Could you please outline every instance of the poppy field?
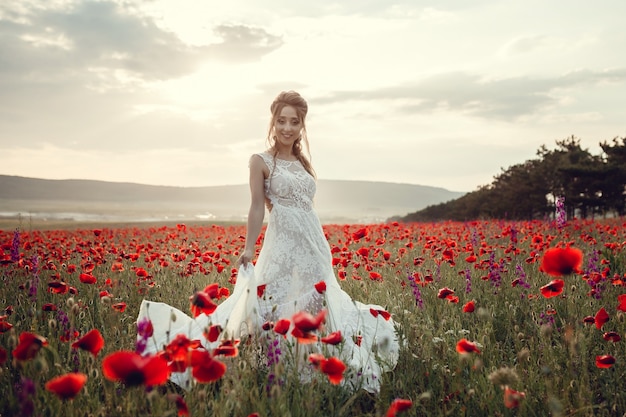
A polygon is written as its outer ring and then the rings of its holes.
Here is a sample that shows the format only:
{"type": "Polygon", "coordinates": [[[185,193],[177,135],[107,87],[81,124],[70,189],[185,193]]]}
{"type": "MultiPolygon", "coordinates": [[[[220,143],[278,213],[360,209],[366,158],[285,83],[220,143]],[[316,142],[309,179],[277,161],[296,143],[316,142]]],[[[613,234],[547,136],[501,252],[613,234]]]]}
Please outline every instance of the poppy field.
{"type": "MultiPolygon", "coordinates": [[[[0,415],[45,416],[481,416],[623,416],[626,412],[626,283],[626,218],[593,220],[498,221],[324,225],[340,285],[354,300],[383,306],[370,312],[380,320],[394,320],[401,347],[395,370],[382,374],[380,393],[371,394],[354,384],[354,373],[331,348],[340,350],[344,335],[326,330],[324,311],[314,316],[304,311],[264,325],[259,333],[238,339],[222,337],[219,326],[208,327],[203,336],[216,347],[175,334],[159,354],[144,354],[145,343],[152,335],[151,321],[136,321],[142,299],[167,303],[193,316],[208,314],[232,292],[237,275],[236,260],[244,244],[245,224],[212,224],[46,230],[0,230],[0,415]],[[194,383],[184,389],[168,380],[174,373],[187,373],[194,383]]],[[[254,296],[272,298],[261,287],[254,296]]],[[[323,294],[322,282],[315,289],[323,294]]]]}

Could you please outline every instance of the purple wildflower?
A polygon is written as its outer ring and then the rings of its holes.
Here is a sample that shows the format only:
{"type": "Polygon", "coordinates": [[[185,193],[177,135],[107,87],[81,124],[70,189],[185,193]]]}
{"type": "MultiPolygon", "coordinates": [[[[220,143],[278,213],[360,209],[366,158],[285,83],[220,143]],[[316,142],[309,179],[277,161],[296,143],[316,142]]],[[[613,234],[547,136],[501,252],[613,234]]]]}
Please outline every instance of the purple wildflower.
{"type": "Polygon", "coordinates": [[[600,260],[599,257],[600,252],[596,250],[592,250],[590,254],[586,257],[587,261],[587,264],[585,268],[585,274],[591,278],[586,280],[586,281],[592,289],[594,299],[601,299],[603,291],[604,291],[607,279],[602,274],[600,270],[599,263],[600,260]]]}
{"type": "Polygon", "coordinates": [[[135,348],[136,353],[141,354],[145,351],[149,337],[151,336],[151,321],[146,316],[137,322],[137,333],[136,350],[135,348]]]}
{"type": "Polygon", "coordinates": [[[539,316],[539,325],[545,325],[553,327],[555,323],[555,319],[554,315],[547,314],[543,312],[541,312],[539,316]]]}
{"type": "Polygon", "coordinates": [[[33,415],[35,406],[31,397],[35,394],[36,390],[36,386],[34,382],[28,378],[22,377],[19,383],[15,383],[15,389],[17,396],[18,402],[20,405],[20,409],[19,416],[29,416],[33,415]]]}
{"type": "Polygon", "coordinates": [[[560,229],[564,227],[566,223],[566,215],[564,203],[566,198],[562,197],[557,197],[555,201],[555,214],[557,227],[560,229]]]}
{"type": "Polygon", "coordinates": [[[79,356],[78,349],[73,349],[73,355],[72,359],[73,365],[73,372],[79,372],[80,368],[80,360],[79,356]]]}
{"type": "Polygon", "coordinates": [[[415,278],[413,274],[409,273],[407,276],[409,283],[410,287],[411,286],[416,303],[419,309],[423,309],[423,301],[419,287],[419,285],[415,282],[415,278]]]}
{"type": "Polygon", "coordinates": [[[16,229],[13,236],[12,244],[10,252],[11,260],[13,262],[17,262],[20,258],[20,254],[19,250],[20,246],[20,234],[19,229],[16,229]]]}
{"type": "Polygon", "coordinates": [[[465,292],[466,294],[470,293],[472,288],[471,285],[471,272],[469,268],[466,268],[465,271],[465,275],[466,285],[465,292]]]}
{"type": "Polygon", "coordinates": [[[510,241],[514,244],[516,244],[518,241],[518,236],[517,238],[518,233],[517,228],[516,230],[515,226],[511,226],[510,233],[510,241]]]}
{"type": "Polygon", "coordinates": [[[502,279],[501,273],[504,268],[502,264],[495,262],[495,252],[491,252],[489,263],[489,267],[488,280],[496,289],[500,287],[502,279]]]}
{"type": "Polygon", "coordinates": [[[32,277],[30,281],[29,295],[33,301],[36,301],[39,283],[39,260],[38,256],[33,256],[32,261],[32,277]]]}
{"type": "Polygon", "coordinates": [[[268,395],[271,394],[271,388],[276,381],[276,374],[273,372],[272,367],[280,362],[280,359],[282,352],[280,348],[280,342],[279,338],[272,338],[268,344],[267,359],[267,366],[270,370],[268,374],[268,379],[267,383],[266,388],[268,395]]]}

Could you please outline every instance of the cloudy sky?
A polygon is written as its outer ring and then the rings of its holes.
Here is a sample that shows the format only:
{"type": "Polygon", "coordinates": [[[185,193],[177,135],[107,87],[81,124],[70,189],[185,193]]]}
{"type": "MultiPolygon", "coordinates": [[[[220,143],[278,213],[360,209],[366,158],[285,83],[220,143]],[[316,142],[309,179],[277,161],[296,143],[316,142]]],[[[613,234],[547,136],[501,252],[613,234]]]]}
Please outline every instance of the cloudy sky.
{"type": "Polygon", "coordinates": [[[623,26],[626,4],[623,0],[584,1],[506,0],[328,0],[306,1],[272,0],[125,0],[109,1],[65,0],[24,0],[0,2],[0,174],[56,179],[77,178],[162,185],[199,186],[247,183],[249,155],[264,149],[271,101],[282,90],[296,89],[308,100],[310,109],[307,121],[313,162],[319,178],[396,182],[442,187],[452,191],[471,191],[492,181],[501,169],[534,158],[540,145],[555,148],[555,141],[574,135],[594,154],[600,154],[598,143],[626,135],[626,36],[623,26]]]}

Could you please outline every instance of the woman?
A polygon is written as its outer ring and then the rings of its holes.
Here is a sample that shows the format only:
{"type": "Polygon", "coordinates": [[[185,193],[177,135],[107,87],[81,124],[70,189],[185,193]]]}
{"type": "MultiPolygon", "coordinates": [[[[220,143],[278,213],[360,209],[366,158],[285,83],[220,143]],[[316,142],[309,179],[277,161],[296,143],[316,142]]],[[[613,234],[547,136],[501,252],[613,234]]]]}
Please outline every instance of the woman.
{"type": "MultiPolygon", "coordinates": [[[[359,380],[351,382],[371,392],[379,391],[381,373],[394,367],[398,357],[398,344],[393,321],[380,315],[372,314],[371,310],[382,311],[382,307],[353,301],[340,287],[333,270],[330,248],[312,203],[316,189],[315,174],[309,159],[303,153],[303,145],[308,149],[305,121],[308,109],[306,101],[295,91],[279,93],[270,108],[272,116],[267,139],[269,147],[266,151],[252,156],[249,163],[251,200],[248,218],[245,247],[238,261],[240,268],[233,294],[218,307],[209,317],[202,315],[193,320],[185,318],[176,322],[176,327],[180,332],[193,326],[196,334],[209,323],[221,325],[225,330],[223,334],[238,337],[245,333],[254,335],[263,324],[285,318],[290,319],[295,313],[303,311],[316,315],[324,309],[326,314],[325,332],[341,332],[343,342],[336,347],[325,347],[338,356],[353,370],[352,375],[359,380]],[[255,246],[262,229],[266,205],[269,211],[269,218],[261,249],[254,267],[255,246]],[[259,287],[264,289],[263,297],[257,297],[259,287]]],[[[162,314],[170,314],[173,308],[159,303],[151,303],[143,302],[140,318],[146,316],[154,317],[154,310],[165,308],[162,314]]],[[[177,330],[170,329],[170,336],[177,330]]]]}

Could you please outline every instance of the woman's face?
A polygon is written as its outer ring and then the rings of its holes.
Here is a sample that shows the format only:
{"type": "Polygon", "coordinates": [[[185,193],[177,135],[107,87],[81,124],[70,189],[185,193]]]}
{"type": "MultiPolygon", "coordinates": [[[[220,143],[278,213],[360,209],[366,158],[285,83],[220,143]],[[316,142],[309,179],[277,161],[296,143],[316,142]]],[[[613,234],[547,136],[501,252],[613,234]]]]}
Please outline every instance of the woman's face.
{"type": "Polygon", "coordinates": [[[276,145],[280,147],[291,148],[296,140],[300,137],[302,127],[302,122],[298,116],[295,108],[291,106],[284,106],[276,118],[274,124],[274,129],[276,137],[276,145]]]}

